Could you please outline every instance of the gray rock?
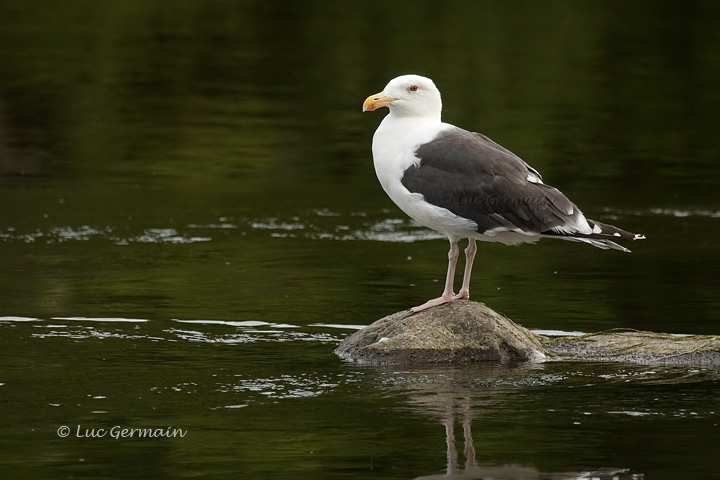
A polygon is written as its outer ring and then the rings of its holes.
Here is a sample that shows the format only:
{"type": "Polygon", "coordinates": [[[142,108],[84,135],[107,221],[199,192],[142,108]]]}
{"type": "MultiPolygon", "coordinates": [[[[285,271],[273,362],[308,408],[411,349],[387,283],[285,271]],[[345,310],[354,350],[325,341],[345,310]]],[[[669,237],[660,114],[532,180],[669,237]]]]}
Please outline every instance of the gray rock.
{"type": "Polygon", "coordinates": [[[720,365],[720,336],[702,335],[682,336],[632,330],[610,330],[576,337],[563,337],[543,342],[547,348],[562,358],[598,361],[614,361],[645,364],[680,365],[712,366],[720,365]]]}
{"type": "Polygon", "coordinates": [[[383,318],[346,338],[334,352],[342,358],[362,363],[377,364],[464,364],[488,361],[504,362],[523,361],[542,361],[551,355],[542,344],[539,337],[480,303],[467,301],[456,301],[414,314],[409,311],[402,311],[383,318]]]}
{"type": "Polygon", "coordinates": [[[595,361],[608,361],[647,364],[720,366],[720,336],[680,336],[631,330],[614,330],[578,336],[549,339],[533,333],[480,303],[468,301],[456,301],[414,314],[409,311],[398,312],[383,318],[349,336],[334,352],[343,359],[362,363],[399,365],[418,364],[466,364],[482,362],[535,362],[553,359],[595,361]]]}

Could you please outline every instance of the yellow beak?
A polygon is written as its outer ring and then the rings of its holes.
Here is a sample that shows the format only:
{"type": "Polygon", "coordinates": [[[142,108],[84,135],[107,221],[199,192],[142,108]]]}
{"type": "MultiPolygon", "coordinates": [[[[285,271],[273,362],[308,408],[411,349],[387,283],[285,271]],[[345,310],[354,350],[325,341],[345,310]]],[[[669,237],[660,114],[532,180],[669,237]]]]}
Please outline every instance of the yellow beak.
{"type": "Polygon", "coordinates": [[[381,92],[374,95],[369,96],[363,103],[363,112],[368,111],[373,111],[379,108],[389,106],[395,99],[387,96],[383,93],[385,92],[381,92]]]}

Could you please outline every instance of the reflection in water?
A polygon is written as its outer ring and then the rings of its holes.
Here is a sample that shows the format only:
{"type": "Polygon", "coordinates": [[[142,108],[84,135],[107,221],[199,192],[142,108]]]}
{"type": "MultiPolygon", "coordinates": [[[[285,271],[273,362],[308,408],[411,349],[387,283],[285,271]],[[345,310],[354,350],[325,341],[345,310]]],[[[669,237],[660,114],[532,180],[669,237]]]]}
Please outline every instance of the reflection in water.
{"type": "Polygon", "coordinates": [[[566,379],[563,375],[556,375],[543,372],[543,366],[533,365],[501,366],[494,365],[475,368],[434,368],[409,372],[387,372],[387,384],[394,385],[399,389],[411,391],[408,401],[426,415],[439,419],[444,428],[446,440],[446,473],[416,477],[415,480],[465,479],[522,480],[636,480],[644,478],[642,474],[631,473],[629,469],[601,468],[590,471],[545,473],[530,465],[498,465],[478,463],[472,432],[472,423],[476,416],[481,416],[511,395],[516,396],[520,387],[550,385],[566,379]],[[455,432],[456,425],[462,425],[464,462],[461,462],[455,432]]]}
{"type": "MultiPolygon", "coordinates": [[[[465,466],[459,466],[459,457],[457,449],[454,428],[459,412],[449,411],[444,423],[446,436],[447,450],[447,466],[446,473],[418,477],[414,480],[464,479],[469,480],[473,479],[514,480],[639,480],[643,478],[643,474],[633,474],[627,469],[605,468],[591,471],[559,473],[542,473],[536,467],[521,465],[478,465],[476,461],[476,453],[473,442],[471,427],[472,418],[469,414],[470,408],[463,408],[460,419],[463,429],[465,466]]],[[[469,398],[465,398],[466,405],[469,405],[469,398]]]]}
{"type": "MultiPolygon", "coordinates": [[[[433,439],[430,458],[406,477],[441,470],[440,423],[445,431],[445,471],[415,478],[423,479],[447,479],[630,480],[644,477],[622,469],[604,468],[585,472],[579,470],[607,458],[591,454],[580,459],[572,449],[572,441],[590,431],[605,441],[603,427],[611,430],[606,434],[616,442],[621,431],[632,431],[637,423],[681,419],[708,424],[717,423],[717,408],[702,391],[719,373],[713,369],[558,362],[544,364],[422,368],[360,367],[334,360],[312,369],[294,367],[297,359],[274,368],[278,350],[300,353],[299,347],[315,344],[325,360],[332,348],[324,344],[340,342],[337,332],[351,327],[318,323],[310,325],[256,320],[150,319],[123,317],[58,316],[45,319],[34,317],[0,316],[0,328],[54,351],[68,339],[83,349],[83,362],[95,362],[94,378],[107,373],[107,355],[112,360],[135,361],[133,373],[142,370],[150,360],[159,373],[133,389],[142,409],[155,402],[204,405],[211,411],[239,415],[233,420],[257,418],[256,430],[263,433],[275,420],[274,409],[281,409],[283,419],[297,419],[301,434],[284,424],[272,430],[299,442],[298,450],[316,448],[315,437],[306,438],[307,423],[342,425],[326,413],[340,402],[361,396],[369,399],[359,409],[374,417],[386,399],[393,399],[382,410],[410,409],[412,421],[421,416],[433,439]],[[537,466],[548,449],[566,456],[557,462],[577,471],[543,472],[537,466]],[[660,393],[672,390],[651,388],[648,395],[628,395],[628,386],[636,392],[660,385],[691,383],[692,388],[671,397],[660,393]],[[552,435],[560,427],[570,434],[561,444],[552,435]],[[197,351],[214,352],[208,361],[197,360],[197,351]],[[274,343],[283,347],[268,352],[274,343]]],[[[63,400],[54,391],[47,401],[54,408],[65,408],[71,402],[93,414],[111,417],[127,410],[125,395],[74,383],[73,387],[82,391],[79,399],[63,400]]],[[[362,421],[358,421],[369,437],[349,440],[355,449],[358,443],[375,452],[377,434],[362,421]]],[[[348,452],[339,447],[333,455],[344,456],[348,452]]],[[[388,423],[377,427],[405,429],[388,423]]],[[[43,359],[56,357],[43,350],[43,359]]]]}

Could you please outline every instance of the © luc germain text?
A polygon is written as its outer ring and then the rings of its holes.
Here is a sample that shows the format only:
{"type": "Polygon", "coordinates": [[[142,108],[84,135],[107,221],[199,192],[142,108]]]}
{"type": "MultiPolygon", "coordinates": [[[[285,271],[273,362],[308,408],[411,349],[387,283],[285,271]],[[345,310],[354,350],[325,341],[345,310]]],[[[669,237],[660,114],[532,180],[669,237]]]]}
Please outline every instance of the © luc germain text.
{"type": "Polygon", "coordinates": [[[183,438],[187,434],[187,430],[172,427],[156,428],[130,428],[119,426],[114,426],[110,428],[89,428],[78,425],[73,429],[67,426],[62,426],[57,429],[58,436],[63,438],[71,436],[78,438],[110,438],[114,439],[129,438],[183,438]]]}

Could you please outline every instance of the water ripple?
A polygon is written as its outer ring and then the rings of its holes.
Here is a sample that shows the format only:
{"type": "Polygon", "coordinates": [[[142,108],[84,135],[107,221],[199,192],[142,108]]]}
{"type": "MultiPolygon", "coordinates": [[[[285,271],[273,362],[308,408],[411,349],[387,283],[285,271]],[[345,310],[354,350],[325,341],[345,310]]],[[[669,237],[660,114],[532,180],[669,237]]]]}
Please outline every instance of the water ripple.
{"type": "Polygon", "coordinates": [[[19,316],[0,316],[0,327],[11,328],[26,325],[30,330],[29,336],[35,338],[61,337],[75,339],[93,339],[118,338],[176,342],[182,341],[223,344],[247,344],[259,342],[314,342],[336,344],[342,340],[343,335],[338,326],[317,324],[304,327],[286,323],[276,323],[254,320],[170,319],[169,321],[178,325],[168,327],[166,321],[135,318],[111,317],[62,316],[47,319],[19,316]]]}
{"type": "MultiPolygon", "coordinates": [[[[140,233],[122,234],[118,226],[96,226],[88,225],[55,227],[24,232],[12,226],[0,230],[0,242],[11,243],[41,243],[52,244],[90,241],[94,239],[104,239],[118,245],[126,245],[134,243],[187,244],[212,241],[217,230],[237,230],[244,235],[250,232],[266,235],[273,238],[305,238],[314,240],[399,242],[404,243],[444,238],[444,235],[426,228],[407,218],[385,217],[364,212],[339,213],[328,209],[316,209],[299,215],[233,219],[223,216],[208,222],[190,222],[181,227],[158,226],[144,229],[140,233]]],[[[707,209],[686,209],[655,207],[647,210],[623,211],[607,208],[603,209],[607,218],[617,219],[624,216],[669,216],[681,218],[693,217],[720,218],[720,211],[707,209]]]]}
{"type": "Polygon", "coordinates": [[[47,229],[38,229],[23,232],[13,226],[0,229],[0,243],[32,243],[55,244],[70,242],[84,242],[96,240],[104,240],[116,245],[127,245],[135,243],[178,244],[190,244],[213,241],[216,230],[238,230],[243,236],[249,232],[266,235],[273,238],[305,238],[315,240],[327,240],[344,241],[361,240],[387,242],[411,242],[441,238],[445,236],[418,225],[409,219],[399,218],[366,219],[364,214],[354,213],[347,218],[329,211],[317,211],[304,216],[253,218],[246,218],[232,223],[225,217],[219,218],[217,222],[197,222],[189,223],[183,227],[159,227],[146,228],[139,233],[123,234],[117,226],[92,226],[88,225],[55,227],[47,229]]]}
{"type": "Polygon", "coordinates": [[[0,232],[0,241],[8,243],[34,243],[57,244],[75,241],[88,241],[99,238],[108,240],[117,245],[127,245],[133,243],[164,243],[187,244],[211,241],[212,237],[195,236],[179,233],[175,228],[150,228],[143,230],[139,235],[122,236],[115,232],[114,227],[93,227],[85,225],[78,227],[72,227],[68,226],[51,228],[45,231],[38,229],[31,232],[19,232],[15,227],[9,227],[0,232]]]}
{"type": "Polygon", "coordinates": [[[277,377],[255,378],[238,378],[235,382],[218,384],[217,391],[223,393],[251,393],[257,395],[261,398],[276,399],[303,398],[316,397],[336,388],[348,380],[335,375],[309,373],[307,374],[291,375],[285,374],[277,377]]]}

